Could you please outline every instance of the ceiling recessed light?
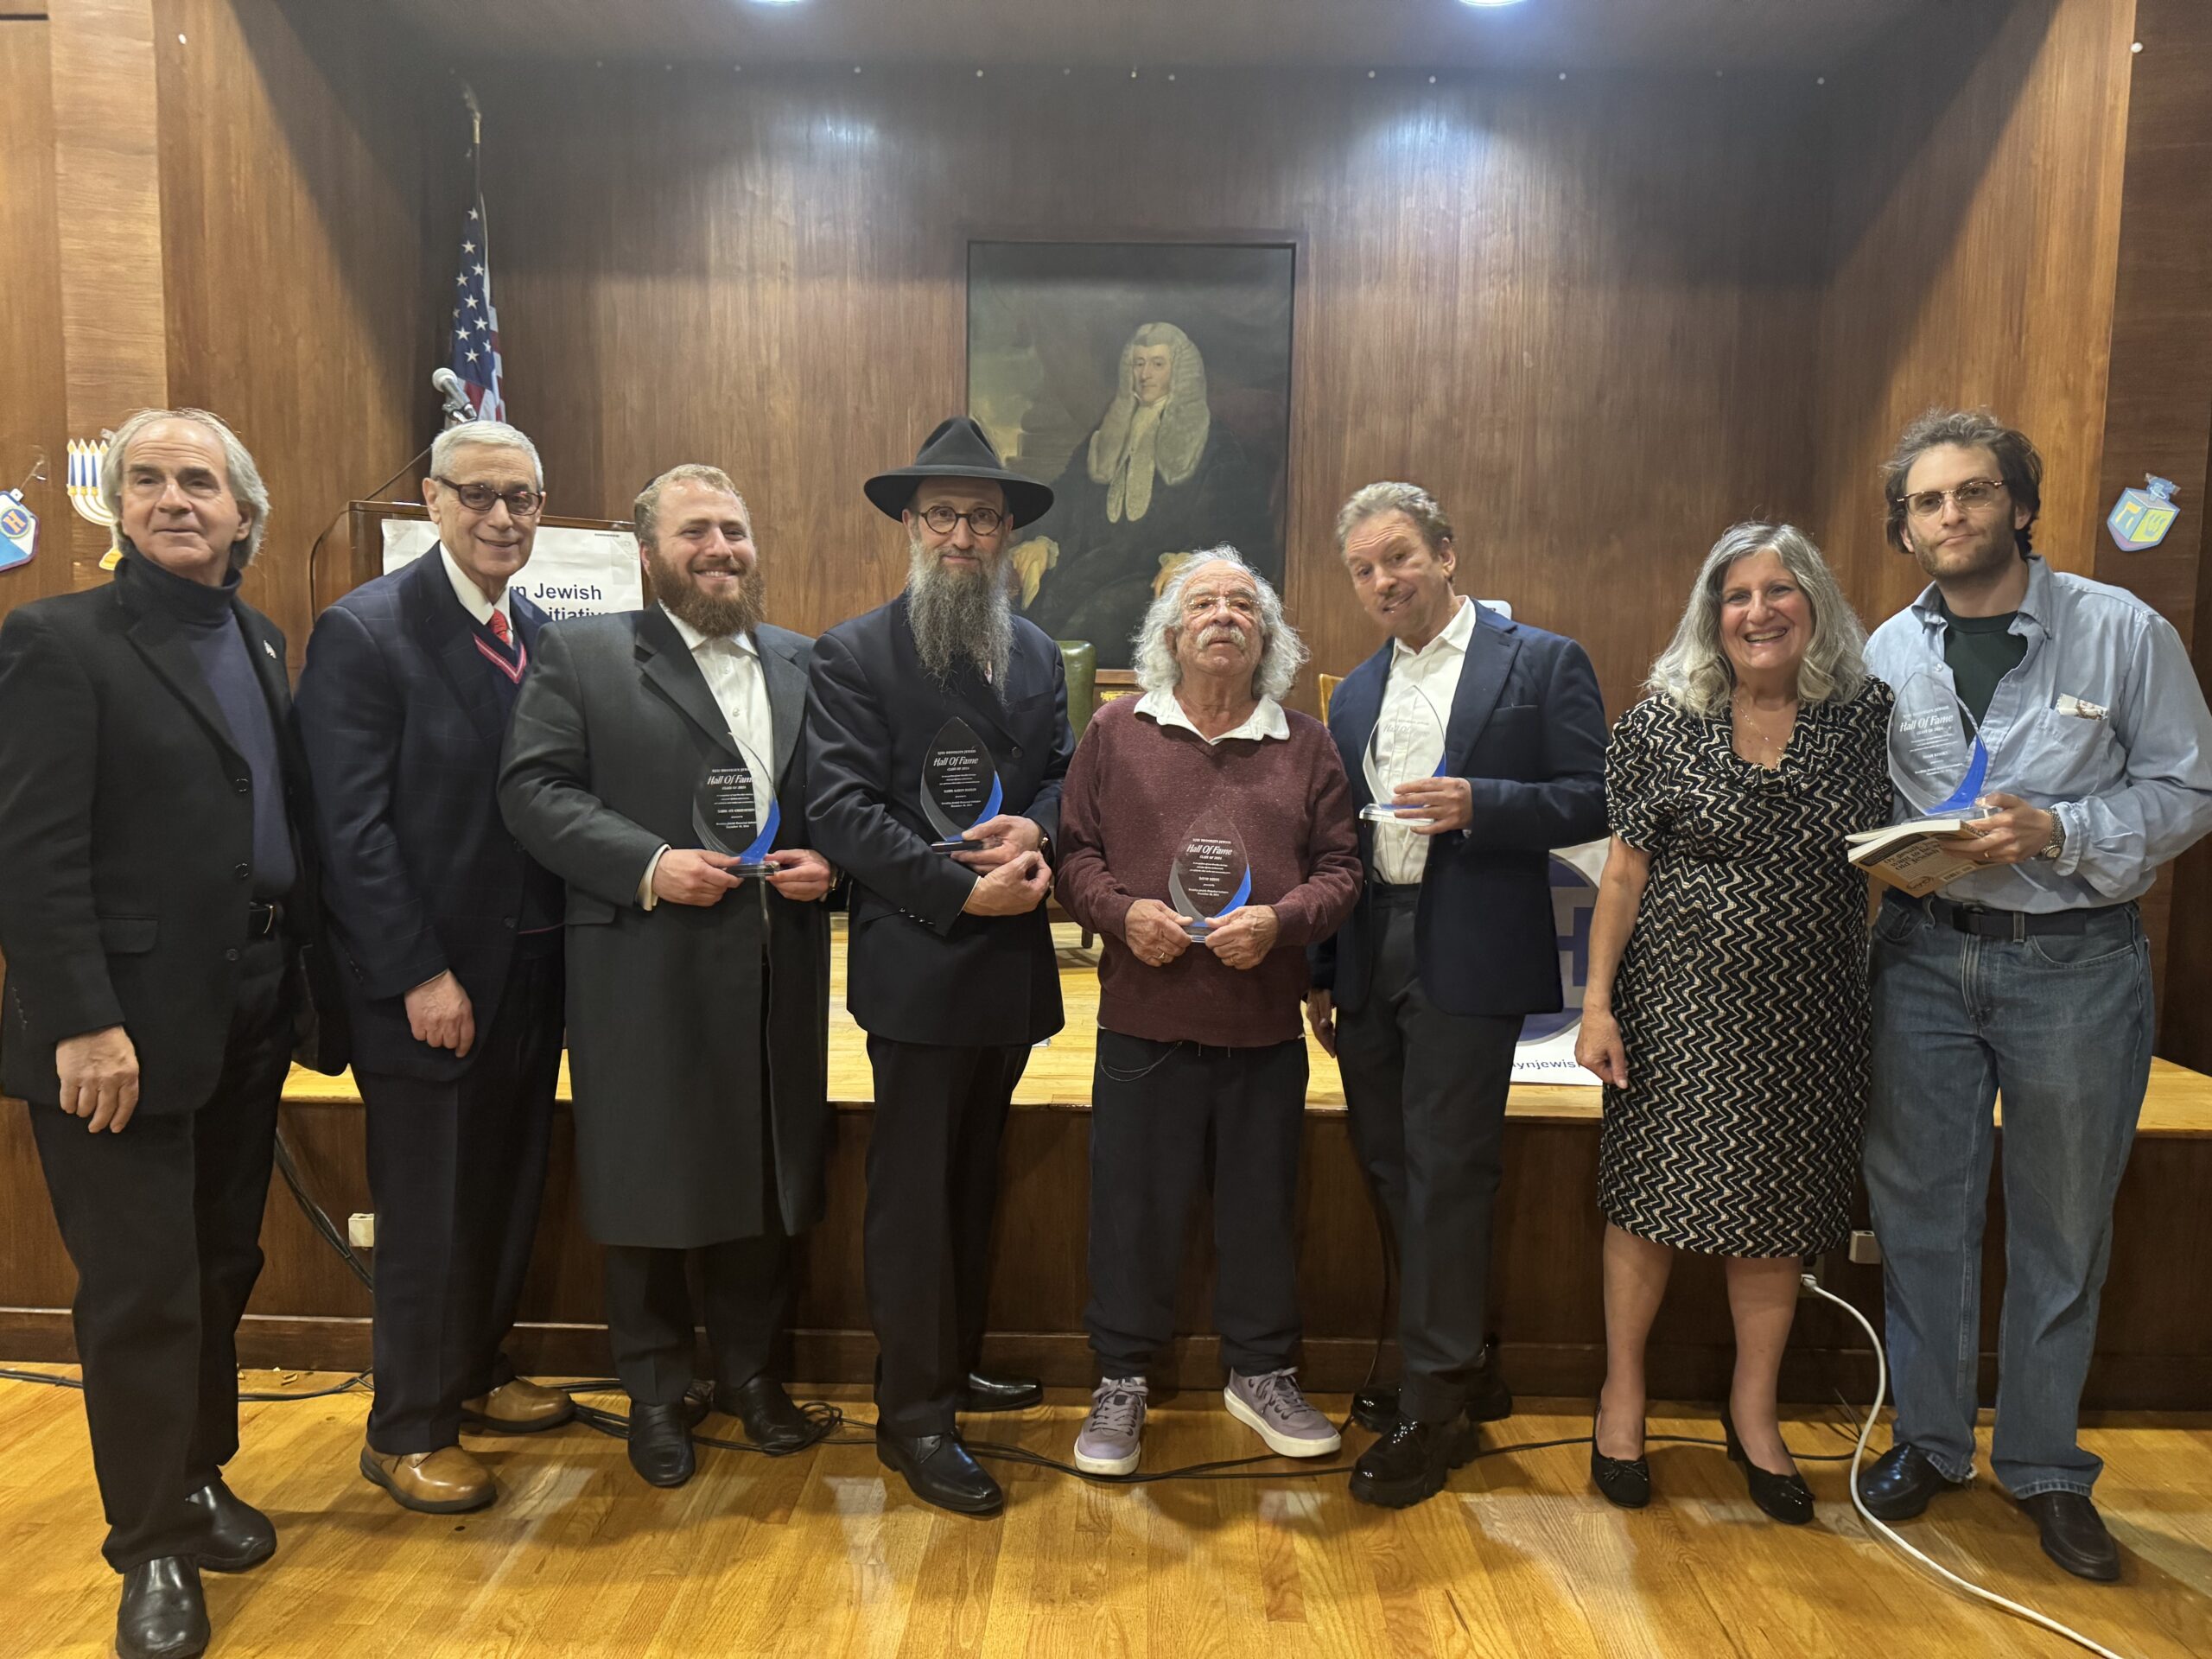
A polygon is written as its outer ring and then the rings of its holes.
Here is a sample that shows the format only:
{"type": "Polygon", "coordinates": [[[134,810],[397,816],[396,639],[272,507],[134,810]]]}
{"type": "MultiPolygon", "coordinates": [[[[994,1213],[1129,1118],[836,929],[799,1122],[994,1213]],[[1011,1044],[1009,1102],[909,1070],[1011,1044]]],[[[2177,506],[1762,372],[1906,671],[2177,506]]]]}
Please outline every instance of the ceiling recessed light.
{"type": "Polygon", "coordinates": [[[1518,3],[1520,0],[1461,0],[1462,3],[1469,6],[1487,8],[1503,6],[1518,3]]]}

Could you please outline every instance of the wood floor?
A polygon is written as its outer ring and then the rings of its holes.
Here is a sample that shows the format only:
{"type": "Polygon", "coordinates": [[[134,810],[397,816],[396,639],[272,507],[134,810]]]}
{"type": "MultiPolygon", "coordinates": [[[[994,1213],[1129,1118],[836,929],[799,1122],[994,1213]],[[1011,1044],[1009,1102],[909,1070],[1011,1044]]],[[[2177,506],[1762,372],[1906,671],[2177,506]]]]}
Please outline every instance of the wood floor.
{"type": "MultiPolygon", "coordinates": [[[[537,1440],[472,1440],[502,1483],[502,1502],[480,1516],[435,1519],[402,1513],[355,1473],[365,1395],[250,1406],[232,1484],[277,1521],[280,1554],[250,1576],[207,1579],[218,1656],[1076,1656],[1117,1659],[1376,1655],[1881,1656],[2058,1656],[2079,1649],[1939,1588],[1865,1532],[1843,1497],[1843,1465],[1806,1465],[1821,1511],[1815,1526],[1793,1532],[1764,1522],[1717,1446],[1654,1446],[1658,1503],[1639,1516],[1611,1511],[1588,1490],[1583,1446],[1487,1457],[1460,1473],[1444,1497],[1399,1515],[1353,1504],[1338,1477],[1297,1480],[1270,1462],[1260,1479],[1110,1489],[1001,1463],[1011,1503],[999,1520],[964,1521],[919,1505],[883,1477],[868,1445],[831,1445],[785,1461],[705,1448],[699,1478],[675,1493],[645,1488],[627,1469],[620,1443],[577,1426],[537,1440]]],[[[2045,1564],[2024,1517],[1986,1485],[1947,1501],[1909,1531],[1942,1560],[2139,1659],[2197,1659],[2212,1651],[2212,1421],[2127,1417],[2092,1429],[2088,1440],[2110,1464],[2098,1496],[2128,1559],[2122,1586],[2082,1585],[2045,1564]]],[[[0,1385],[0,1654],[75,1659],[107,1653],[118,1584],[96,1555],[101,1529],[78,1395],[29,1383],[0,1385]]],[[[1255,1450],[1207,1393],[1186,1393],[1158,1407],[1145,1446],[1149,1469],[1255,1450]]],[[[1083,1405],[1071,1393],[1020,1419],[970,1420],[973,1431],[1064,1458],[1083,1405]]],[[[1497,1427],[1492,1444],[1518,1445],[1586,1433],[1586,1417],[1562,1402],[1535,1402],[1497,1427]]],[[[1799,1451],[1848,1450],[1827,1425],[1808,1419],[1789,1430],[1799,1451]]],[[[1655,1418],[1654,1433],[1716,1433],[1710,1417],[1655,1418]]],[[[307,1388],[336,1380],[253,1373],[248,1388],[307,1388]]]]}

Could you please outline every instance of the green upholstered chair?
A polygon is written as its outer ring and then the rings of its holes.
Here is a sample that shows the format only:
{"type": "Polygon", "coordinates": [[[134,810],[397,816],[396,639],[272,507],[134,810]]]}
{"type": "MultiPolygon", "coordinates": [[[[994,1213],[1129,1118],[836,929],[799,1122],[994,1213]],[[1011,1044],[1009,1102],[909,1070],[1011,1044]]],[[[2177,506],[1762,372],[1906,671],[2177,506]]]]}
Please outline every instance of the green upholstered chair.
{"type": "Polygon", "coordinates": [[[1080,741],[1094,709],[1096,692],[1096,645],[1090,641],[1059,640],[1056,642],[1062,656],[1067,685],[1069,720],[1076,739],[1080,741]]]}
{"type": "MultiPolygon", "coordinates": [[[[1069,721],[1076,741],[1080,741],[1094,709],[1096,696],[1096,650],[1093,642],[1058,639],[1058,645],[1062,657],[1067,686],[1069,721]]],[[[1094,935],[1086,928],[1080,932],[1081,949],[1090,949],[1094,935]]]]}

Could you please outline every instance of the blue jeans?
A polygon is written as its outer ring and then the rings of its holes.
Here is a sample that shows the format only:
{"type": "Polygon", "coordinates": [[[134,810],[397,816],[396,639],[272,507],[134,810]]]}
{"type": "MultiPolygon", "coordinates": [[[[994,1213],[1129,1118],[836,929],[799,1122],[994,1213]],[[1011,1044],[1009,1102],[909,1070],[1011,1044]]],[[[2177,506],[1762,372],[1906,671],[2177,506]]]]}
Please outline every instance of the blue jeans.
{"type": "Polygon", "coordinates": [[[2002,1091],[2006,1262],[1992,1465],[2000,1483],[2018,1499],[2056,1490],[2088,1494],[2103,1465],[2077,1443],[2079,1399],[2093,1352],[2101,1289],[2107,1269],[2113,1205],[2146,1087],[2152,1039],[2152,995],[2146,942],[2133,905],[2093,916],[2082,934],[2038,934],[2018,942],[1967,935],[1891,899],[1880,906],[1872,950],[1872,1079],[1864,1170],[1884,1260],[1889,1360],[1897,1407],[1894,1440],[1916,1447],[1954,1482],[1973,1473],[1980,1334],[1981,1246],[1993,1149],[1993,1103],[2002,1091]]]}

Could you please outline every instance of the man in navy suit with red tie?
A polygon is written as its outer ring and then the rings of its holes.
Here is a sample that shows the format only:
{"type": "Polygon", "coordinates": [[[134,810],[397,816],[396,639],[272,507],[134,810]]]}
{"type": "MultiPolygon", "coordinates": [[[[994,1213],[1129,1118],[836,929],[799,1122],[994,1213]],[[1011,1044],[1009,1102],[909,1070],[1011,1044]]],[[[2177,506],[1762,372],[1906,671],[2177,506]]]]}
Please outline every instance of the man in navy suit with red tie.
{"type": "Polygon", "coordinates": [[[458,1443],[461,1427],[518,1434],[555,1427],[574,1415],[566,1395],[517,1376],[504,1352],[537,1226],[563,1035],[563,884],[524,852],[503,823],[494,796],[502,741],[545,616],[509,583],[529,560],[545,497],[538,454],[526,435],[503,423],[469,422],[448,429],[436,441],[423,490],[440,543],[410,566],[366,583],[323,613],[312,636],[296,702],[315,788],[321,842],[333,870],[324,893],[355,1029],[354,1071],[365,1105],[367,1160],[377,1219],[373,1350],[376,1389],[360,1469],[404,1507],[434,1514],[471,1510],[494,1501],[490,1473],[458,1443]]]}

